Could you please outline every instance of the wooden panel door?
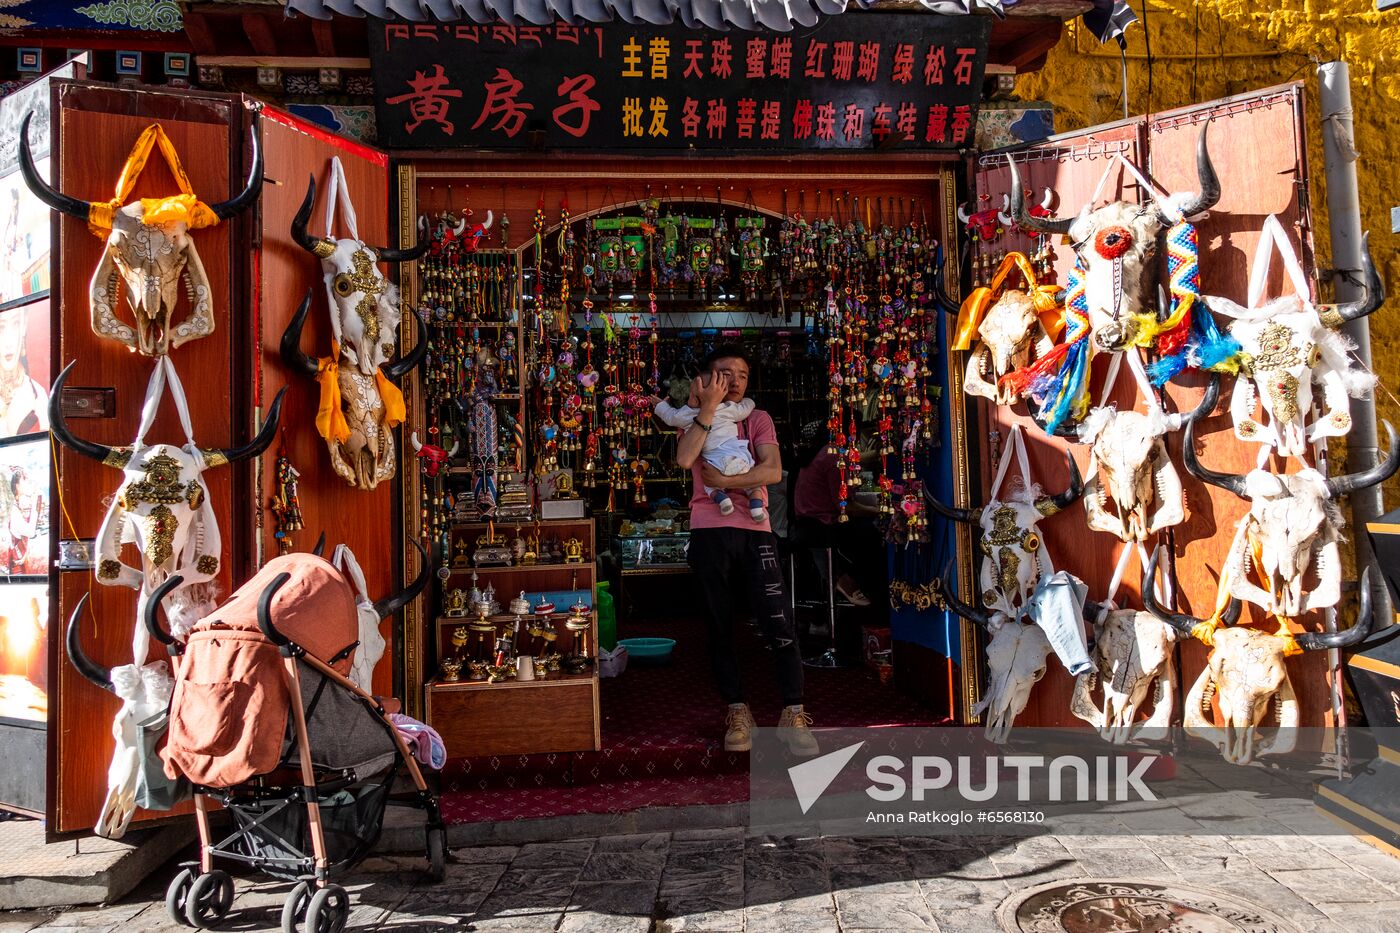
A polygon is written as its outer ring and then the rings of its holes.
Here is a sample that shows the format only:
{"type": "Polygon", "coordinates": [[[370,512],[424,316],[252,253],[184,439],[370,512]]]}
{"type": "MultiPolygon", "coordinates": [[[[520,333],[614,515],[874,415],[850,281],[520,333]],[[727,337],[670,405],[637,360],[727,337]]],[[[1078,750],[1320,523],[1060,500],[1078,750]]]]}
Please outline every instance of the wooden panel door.
{"type": "MultiPolygon", "coordinates": [[[[195,192],[207,202],[227,199],[239,185],[246,156],[243,106],[238,96],[149,90],[136,91],[62,81],[55,86],[52,178],[63,192],[92,202],[113,197],[117,176],[140,132],[157,121],[178,150],[195,192]]],[[[137,593],[126,588],[98,585],[89,570],[60,573],[52,590],[49,633],[50,702],[48,829],[54,834],[89,831],[98,816],[106,791],[106,772],[113,748],[111,722],[120,702],[80,677],[64,656],[61,634],[82,594],[92,595],[79,627],[89,655],[105,667],[129,663],[137,593]]],[[[74,418],[69,424],[79,436],[110,446],[132,443],[153,362],[93,333],[89,320],[88,284],[105,244],[78,219],[55,215],[53,372],[76,360],[68,385],[111,388],[115,393],[115,412],[111,418],[74,418]]],[[[205,446],[229,446],[249,438],[250,411],[238,405],[233,360],[243,327],[234,250],[247,216],[191,233],[210,281],[216,331],[172,351],[190,402],[196,441],[205,446]]],[[[58,447],[52,527],[62,539],[95,537],[121,473],[58,447]]],[[[234,510],[235,470],[225,467],[204,473],[225,547],[218,584],[228,593],[236,577],[235,556],[247,546],[234,510]]],[[[167,196],[180,190],[162,158],[152,155],[131,196],[167,196]]],[[[185,443],[173,405],[167,399],[146,440],[185,443]]],[[[188,312],[182,297],[176,314],[188,312]]],[[[139,814],[138,821],[166,814],[139,814]]],[[[127,561],[139,559],[129,547],[127,561]]]]}

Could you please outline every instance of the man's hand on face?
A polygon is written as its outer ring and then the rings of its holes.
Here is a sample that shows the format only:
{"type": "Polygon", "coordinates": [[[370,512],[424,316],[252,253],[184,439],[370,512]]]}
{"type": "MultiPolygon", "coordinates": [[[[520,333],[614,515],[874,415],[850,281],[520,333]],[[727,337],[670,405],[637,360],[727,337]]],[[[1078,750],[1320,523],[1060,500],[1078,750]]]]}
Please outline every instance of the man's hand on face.
{"type": "Polygon", "coordinates": [[[730,379],[727,373],[703,374],[692,381],[692,391],[699,397],[701,409],[713,412],[724,400],[729,390],[730,384],[730,379]]]}

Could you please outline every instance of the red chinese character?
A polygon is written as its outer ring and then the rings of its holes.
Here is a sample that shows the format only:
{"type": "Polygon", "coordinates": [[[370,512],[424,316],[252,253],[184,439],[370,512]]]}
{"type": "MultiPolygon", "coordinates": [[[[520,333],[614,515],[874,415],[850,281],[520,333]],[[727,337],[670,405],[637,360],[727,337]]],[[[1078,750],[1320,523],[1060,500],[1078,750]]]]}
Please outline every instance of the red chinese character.
{"type": "Polygon", "coordinates": [[[858,139],[863,135],[865,111],[859,104],[850,104],[845,107],[843,129],[844,136],[847,141],[858,139]]]}
{"type": "Polygon", "coordinates": [[[905,102],[900,105],[896,119],[895,127],[901,139],[912,139],[916,131],[917,115],[917,108],[913,103],[905,102]]]}
{"type": "Polygon", "coordinates": [[[799,99],[795,104],[792,117],[792,135],[795,140],[807,139],[812,135],[813,123],[813,108],[810,99],[799,99]]]}
{"type": "Polygon", "coordinates": [[[576,138],[582,138],[587,134],[592,114],[600,110],[600,104],[589,96],[589,92],[596,86],[596,80],[591,74],[582,74],[575,77],[564,77],[557,89],[557,95],[562,98],[567,96],[568,102],[559,105],[552,112],[554,122],[563,130],[576,138]],[[565,118],[571,115],[575,115],[575,123],[565,118]]]}
{"type": "Polygon", "coordinates": [[[682,77],[687,78],[693,77],[702,79],[704,75],[702,63],[703,54],[702,49],[704,40],[692,39],[686,41],[685,61],[686,65],[682,77]]]}
{"type": "Polygon", "coordinates": [[[924,78],[926,86],[935,85],[942,85],[944,81],[944,69],[946,62],[946,54],[942,46],[931,46],[928,51],[925,62],[924,71],[924,78]]]}
{"type": "Polygon", "coordinates": [[[880,142],[887,138],[891,131],[891,122],[892,108],[889,104],[880,103],[873,108],[871,133],[874,140],[880,142]]]}
{"type": "Polygon", "coordinates": [[[494,79],[485,83],[486,98],[480,115],[471,128],[478,129],[491,117],[499,117],[491,130],[504,131],[508,138],[513,137],[524,127],[527,113],[533,109],[533,104],[519,102],[517,98],[524,85],[503,68],[498,68],[494,79]]]}
{"type": "Polygon", "coordinates": [[[727,107],[723,99],[712,99],[708,101],[706,128],[710,139],[722,138],[727,124],[727,107]]]}
{"type": "Polygon", "coordinates": [[[804,76],[810,78],[826,78],[824,59],[827,43],[813,40],[808,43],[804,76]]]}
{"type": "Polygon", "coordinates": [[[462,91],[450,88],[442,66],[438,64],[431,75],[415,71],[415,78],[407,82],[411,91],[405,94],[386,99],[387,104],[409,103],[412,121],[405,124],[405,130],[411,133],[424,122],[437,122],[447,135],[454,135],[455,125],[447,119],[448,107],[448,98],[461,98],[462,91]]]}
{"type": "Polygon", "coordinates": [[[880,42],[862,42],[859,48],[857,71],[857,77],[868,82],[873,82],[877,80],[879,67],[880,53],[880,42]]]}
{"type": "Polygon", "coordinates": [[[738,138],[745,139],[751,139],[754,126],[756,111],[756,100],[746,98],[736,101],[736,126],[738,133],[738,138]]]}
{"type": "Polygon", "coordinates": [[[954,108],[952,126],[952,142],[956,144],[964,143],[968,137],[972,121],[970,105],[964,105],[954,108]]]}
{"type": "Polygon", "coordinates": [[[966,85],[971,83],[974,61],[977,52],[976,48],[957,48],[958,61],[953,69],[957,85],[966,85]]]}
{"type": "Polygon", "coordinates": [[[792,41],[790,37],[779,37],[772,40],[769,72],[771,78],[789,79],[791,75],[792,41]]]}
{"type": "Polygon", "coordinates": [[[854,63],[855,45],[853,41],[841,41],[833,43],[832,50],[832,61],[831,78],[838,80],[850,80],[852,73],[852,67],[854,63]]]}
{"type": "Polygon", "coordinates": [[[925,137],[925,142],[946,142],[948,107],[940,104],[930,105],[928,112],[928,119],[925,137]]]}
{"type": "Polygon", "coordinates": [[[767,140],[778,140],[780,136],[781,118],[781,102],[777,100],[766,100],[763,106],[760,133],[760,139],[767,140]]]}
{"type": "Polygon", "coordinates": [[[724,80],[731,76],[732,50],[729,38],[717,38],[712,41],[711,52],[711,74],[724,80]]]}
{"type": "Polygon", "coordinates": [[[827,102],[817,106],[816,117],[816,138],[829,141],[834,139],[835,129],[834,125],[835,119],[835,108],[833,103],[827,102]]]}
{"type": "Polygon", "coordinates": [[[697,138],[701,122],[701,117],[699,111],[699,100],[687,97],[683,103],[682,122],[683,133],[686,138],[697,138]]]}
{"type": "Polygon", "coordinates": [[[762,38],[752,38],[747,41],[746,48],[746,71],[745,78],[750,79],[761,79],[765,77],[765,69],[767,57],[767,40],[762,38]]]}
{"type": "Polygon", "coordinates": [[[896,46],[893,58],[891,77],[892,83],[909,84],[912,80],[912,71],[914,59],[913,44],[902,43],[896,46]]]}

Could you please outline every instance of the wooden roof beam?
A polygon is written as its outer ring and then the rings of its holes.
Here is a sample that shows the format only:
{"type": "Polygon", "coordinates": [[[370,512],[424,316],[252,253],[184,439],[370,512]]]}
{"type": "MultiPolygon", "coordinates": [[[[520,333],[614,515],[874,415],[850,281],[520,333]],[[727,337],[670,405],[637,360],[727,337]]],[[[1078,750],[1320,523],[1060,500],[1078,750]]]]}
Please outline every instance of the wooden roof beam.
{"type": "Polygon", "coordinates": [[[262,15],[252,12],[241,15],[241,22],[245,33],[255,54],[263,56],[268,56],[276,54],[278,50],[276,41],[267,19],[262,15]]]}

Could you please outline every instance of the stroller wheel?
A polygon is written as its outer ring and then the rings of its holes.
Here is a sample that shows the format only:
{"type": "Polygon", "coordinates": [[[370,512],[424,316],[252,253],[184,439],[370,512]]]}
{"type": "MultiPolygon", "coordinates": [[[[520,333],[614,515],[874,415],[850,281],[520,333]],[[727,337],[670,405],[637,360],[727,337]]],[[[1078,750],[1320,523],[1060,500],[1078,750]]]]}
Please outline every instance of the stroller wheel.
{"type": "Polygon", "coordinates": [[[445,878],[446,870],[446,853],[445,830],[441,827],[430,827],[426,833],[426,840],[431,879],[435,882],[440,882],[445,878]]]}
{"type": "Polygon", "coordinates": [[[233,881],[226,871],[214,870],[195,877],[185,904],[186,918],[189,925],[201,929],[211,928],[225,917],[231,906],[234,895],[233,881]]]}
{"type": "Polygon", "coordinates": [[[313,894],[307,909],[306,918],[306,933],[340,933],[345,927],[349,911],[349,901],[347,892],[339,885],[331,884],[313,894]]]}
{"type": "Polygon", "coordinates": [[[288,896],[281,913],[281,927],[282,933],[297,933],[298,926],[305,914],[310,901],[311,884],[305,881],[297,883],[288,896]]]}
{"type": "Polygon", "coordinates": [[[186,916],[186,904],[195,875],[191,869],[185,867],[173,878],[167,890],[165,901],[167,913],[171,920],[182,925],[188,925],[189,921],[186,916]]]}

